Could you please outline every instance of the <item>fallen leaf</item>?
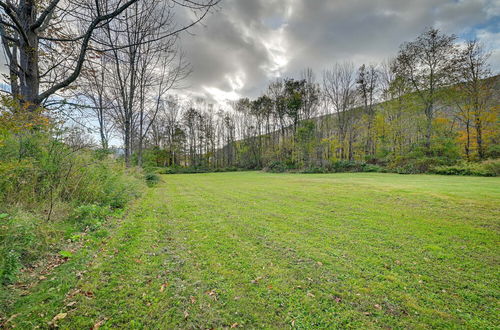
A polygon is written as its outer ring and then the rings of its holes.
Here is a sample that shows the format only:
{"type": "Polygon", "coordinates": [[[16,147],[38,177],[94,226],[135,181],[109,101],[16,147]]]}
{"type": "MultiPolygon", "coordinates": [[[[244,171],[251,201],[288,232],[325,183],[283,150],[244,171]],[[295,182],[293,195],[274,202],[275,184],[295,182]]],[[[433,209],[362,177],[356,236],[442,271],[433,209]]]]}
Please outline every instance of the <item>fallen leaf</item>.
{"type": "Polygon", "coordinates": [[[255,284],[259,284],[258,283],[263,277],[260,276],[256,278],[257,279],[251,280],[251,283],[255,284]]]}
{"type": "Polygon", "coordinates": [[[68,307],[71,307],[75,305],[77,302],[75,301],[71,301],[73,302],[69,302],[66,306],[68,307]]]}
{"type": "Polygon", "coordinates": [[[235,323],[231,325],[231,328],[235,328],[238,327],[239,324],[237,323],[235,323]]]}
{"type": "Polygon", "coordinates": [[[52,320],[52,322],[55,322],[59,320],[64,319],[67,315],[67,313],[60,313],[56,315],[52,320]]]}
{"type": "Polygon", "coordinates": [[[105,320],[101,320],[99,321],[93,325],[92,330],[98,330],[100,327],[101,326],[104,324],[105,320]]]}
{"type": "Polygon", "coordinates": [[[186,311],[184,311],[184,317],[186,320],[189,316],[189,313],[186,311]]]}
{"type": "Polygon", "coordinates": [[[58,321],[65,318],[67,315],[67,313],[59,313],[47,324],[52,327],[57,327],[57,321],[58,321]]]}
{"type": "Polygon", "coordinates": [[[196,298],[193,296],[190,297],[191,303],[191,304],[195,304],[196,302],[196,298]]]}
{"type": "Polygon", "coordinates": [[[90,291],[86,291],[82,292],[83,295],[89,298],[93,298],[94,297],[94,293],[90,291]]]}
{"type": "Polygon", "coordinates": [[[380,310],[383,308],[378,304],[375,304],[374,307],[380,310]]]}
{"type": "Polygon", "coordinates": [[[315,295],[310,292],[309,293],[308,291],[307,296],[311,297],[315,297],[315,295]]]}
{"type": "Polygon", "coordinates": [[[320,266],[324,265],[323,264],[323,263],[319,261],[316,263],[320,266]]]}
{"type": "Polygon", "coordinates": [[[161,286],[159,291],[162,292],[163,292],[168,285],[168,283],[163,283],[161,286]]]}
{"type": "Polygon", "coordinates": [[[14,314],[8,318],[2,325],[0,322],[0,326],[4,326],[15,318],[21,314],[14,314]]]}
{"type": "Polygon", "coordinates": [[[216,295],[215,289],[210,290],[205,293],[212,297],[216,300],[217,300],[217,293],[216,295]]]}

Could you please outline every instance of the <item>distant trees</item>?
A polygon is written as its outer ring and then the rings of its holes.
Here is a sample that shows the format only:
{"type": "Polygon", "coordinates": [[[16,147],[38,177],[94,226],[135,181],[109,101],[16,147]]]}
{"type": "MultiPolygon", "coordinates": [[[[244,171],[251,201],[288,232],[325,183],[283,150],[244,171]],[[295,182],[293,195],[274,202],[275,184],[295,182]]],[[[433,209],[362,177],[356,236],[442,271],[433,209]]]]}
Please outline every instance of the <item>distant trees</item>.
{"type": "Polygon", "coordinates": [[[332,108],[336,119],[336,128],[338,148],[338,158],[353,160],[353,144],[354,134],[353,129],[356,116],[356,112],[353,107],[356,105],[357,95],[355,87],[355,77],[354,64],[347,62],[340,64],[335,64],[332,69],[325,71],[323,77],[323,89],[326,100],[326,106],[332,108]]]}
{"type": "Polygon", "coordinates": [[[112,137],[122,137],[125,164],[214,168],[227,167],[256,168],[275,166],[283,168],[305,168],[328,167],[337,162],[365,161],[416,172],[434,165],[458,160],[460,151],[467,160],[480,160],[500,154],[500,141],[498,97],[488,64],[488,54],[476,40],[462,45],[456,43],[456,37],[447,35],[434,28],[427,29],[413,41],[402,44],[396,57],[381,64],[363,64],[356,69],[351,62],[335,63],[323,73],[319,83],[311,69],[303,70],[298,78],[283,77],[271,81],[263,94],[254,99],[243,98],[223,107],[200,100],[178,99],[171,93],[191,71],[178,44],[179,33],[200,21],[219,0],[178,1],[128,0],[70,1],[67,6],[56,0],[39,3],[32,0],[0,1],[0,35],[8,60],[11,95],[28,113],[40,105],[73,104],[89,124],[93,122],[102,148],[108,149],[112,137]],[[196,13],[194,21],[178,26],[175,21],[176,6],[184,7],[196,13]],[[70,18],[70,9],[79,21],[70,18]]]}
{"type": "Polygon", "coordinates": [[[453,81],[453,75],[456,71],[457,59],[457,48],[455,44],[456,37],[453,35],[449,36],[442,33],[437,29],[433,28],[429,28],[422,34],[413,41],[405,43],[401,46],[397,59],[397,65],[398,75],[409,82],[422,104],[426,118],[425,145],[428,152],[430,151],[432,135],[432,127],[435,114],[435,108],[439,98],[439,94],[443,87],[449,86],[453,81]]]}
{"type": "Polygon", "coordinates": [[[366,66],[364,63],[359,69],[356,81],[358,92],[360,96],[364,112],[367,118],[367,125],[365,141],[365,153],[369,156],[375,156],[376,146],[375,141],[376,139],[374,130],[375,126],[375,107],[377,89],[379,86],[379,71],[375,65],[366,66]]]}
{"type": "Polygon", "coordinates": [[[233,103],[229,109],[214,109],[198,102],[182,107],[183,119],[176,127],[186,133],[184,166],[217,168],[234,166],[244,168],[278,167],[283,168],[304,168],[327,167],[337,162],[367,161],[399,169],[404,172],[426,171],[431,166],[458,161],[458,147],[462,140],[462,131],[467,131],[467,141],[464,153],[464,159],[481,159],[495,154],[486,152],[485,139],[489,150],[496,150],[494,146],[498,144],[498,109],[493,82],[487,62],[487,54],[474,40],[463,46],[455,44],[455,37],[445,35],[435,29],[428,29],[414,41],[403,44],[397,57],[380,64],[362,65],[356,70],[351,62],[337,63],[323,73],[321,84],[316,83],[312,70],[308,69],[301,74],[300,79],[282,78],[272,81],[262,95],[253,100],[243,98],[233,103]]]}
{"type": "Polygon", "coordinates": [[[471,146],[471,126],[474,126],[478,158],[483,160],[485,156],[484,139],[484,131],[485,127],[489,121],[495,121],[496,117],[490,118],[486,118],[490,115],[494,115],[497,110],[492,108],[497,105],[491,103],[493,90],[491,85],[495,81],[488,79],[491,75],[491,71],[488,63],[489,53],[487,53],[481,43],[476,40],[469,40],[465,45],[461,52],[457,65],[458,72],[458,77],[455,89],[458,93],[453,96],[460,102],[456,102],[456,106],[459,111],[459,116],[466,128],[466,140],[465,149],[468,160],[470,158],[471,146]]]}

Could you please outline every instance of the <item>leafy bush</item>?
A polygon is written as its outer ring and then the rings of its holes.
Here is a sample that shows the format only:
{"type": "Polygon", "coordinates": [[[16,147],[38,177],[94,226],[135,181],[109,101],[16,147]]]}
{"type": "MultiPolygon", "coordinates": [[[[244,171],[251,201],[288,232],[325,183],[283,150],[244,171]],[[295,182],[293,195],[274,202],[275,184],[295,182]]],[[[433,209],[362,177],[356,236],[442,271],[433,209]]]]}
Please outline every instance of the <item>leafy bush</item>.
{"type": "Polygon", "coordinates": [[[455,165],[447,166],[438,166],[433,168],[431,172],[436,174],[447,175],[459,175],[482,176],[496,176],[500,175],[500,160],[489,160],[481,163],[473,163],[463,162],[455,165]]]}
{"type": "Polygon", "coordinates": [[[486,153],[487,157],[499,159],[497,158],[500,158],[500,144],[492,144],[487,148],[486,153]]]}
{"type": "Polygon", "coordinates": [[[31,264],[43,257],[61,250],[65,238],[73,236],[77,232],[87,228],[95,230],[102,225],[113,209],[124,207],[127,202],[138,195],[143,184],[142,174],[133,169],[126,169],[124,165],[113,160],[107,151],[95,151],[82,144],[73,145],[65,130],[58,130],[50,124],[47,118],[41,115],[11,112],[0,107],[0,282],[4,284],[14,282],[20,268],[31,264]]]}
{"type": "Polygon", "coordinates": [[[20,257],[18,253],[14,250],[9,250],[6,254],[4,258],[2,267],[0,270],[0,284],[4,285],[14,283],[17,278],[17,275],[21,266],[20,257]]]}
{"type": "Polygon", "coordinates": [[[483,162],[482,161],[482,165],[487,172],[492,174],[495,176],[500,176],[500,159],[490,159],[492,160],[487,160],[483,162]]]}
{"type": "Polygon", "coordinates": [[[25,212],[17,212],[17,214],[11,215],[4,217],[0,220],[0,282],[3,284],[8,284],[15,281],[19,268],[24,264],[29,263],[35,260],[39,257],[41,251],[47,249],[48,245],[46,242],[49,236],[47,232],[40,227],[40,219],[32,214],[25,212]]]}
{"type": "Polygon", "coordinates": [[[327,169],[323,167],[308,167],[300,171],[300,173],[310,174],[323,173],[328,173],[327,169]]]}
{"type": "Polygon", "coordinates": [[[158,170],[158,173],[161,174],[176,174],[177,172],[178,171],[174,168],[170,167],[166,167],[166,168],[158,170]]]}
{"type": "Polygon", "coordinates": [[[193,174],[200,173],[221,172],[233,172],[246,170],[234,166],[230,167],[217,168],[195,167],[180,167],[171,167],[161,168],[157,170],[157,174],[193,174]]]}
{"type": "Polygon", "coordinates": [[[88,229],[92,231],[97,229],[102,226],[106,219],[111,213],[109,207],[93,204],[89,205],[83,205],[75,208],[70,218],[70,219],[78,224],[81,229],[88,229]]]}
{"type": "Polygon", "coordinates": [[[398,173],[403,174],[416,174],[427,173],[433,168],[437,166],[442,166],[449,165],[451,161],[450,160],[438,157],[429,157],[423,156],[419,158],[414,158],[412,154],[409,156],[399,156],[392,160],[387,167],[389,171],[398,173]]]}
{"type": "Polygon", "coordinates": [[[362,167],[362,171],[365,172],[385,172],[386,170],[382,167],[378,165],[370,164],[363,164],[362,167]]]}
{"type": "Polygon", "coordinates": [[[333,172],[363,172],[365,167],[367,166],[367,164],[363,162],[362,162],[342,160],[340,161],[333,162],[332,165],[333,172]]]}
{"type": "Polygon", "coordinates": [[[146,182],[148,186],[153,186],[160,182],[160,178],[158,174],[154,173],[146,173],[144,177],[146,182]]]}
{"type": "Polygon", "coordinates": [[[288,168],[285,163],[278,161],[273,161],[263,170],[274,173],[280,173],[285,172],[288,168]]]}

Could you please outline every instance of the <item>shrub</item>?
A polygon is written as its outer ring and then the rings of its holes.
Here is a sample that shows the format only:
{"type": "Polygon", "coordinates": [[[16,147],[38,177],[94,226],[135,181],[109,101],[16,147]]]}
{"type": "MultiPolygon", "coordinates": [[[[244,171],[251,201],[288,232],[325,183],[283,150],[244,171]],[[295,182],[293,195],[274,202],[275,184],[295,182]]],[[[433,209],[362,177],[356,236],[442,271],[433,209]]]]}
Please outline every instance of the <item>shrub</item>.
{"type": "Polygon", "coordinates": [[[492,160],[487,160],[483,162],[482,161],[482,165],[487,172],[493,174],[493,176],[500,176],[500,159],[490,159],[492,160]]]}
{"type": "Polygon", "coordinates": [[[17,278],[17,275],[21,267],[20,258],[19,254],[15,250],[11,250],[7,252],[4,258],[3,264],[0,270],[0,284],[4,285],[14,283],[17,278]]]}
{"type": "Polygon", "coordinates": [[[102,226],[106,219],[111,213],[109,207],[93,204],[89,205],[83,205],[75,208],[70,218],[73,221],[78,224],[81,229],[88,229],[92,231],[97,229],[102,226]]]}
{"type": "Polygon", "coordinates": [[[492,145],[491,145],[487,148],[486,153],[487,157],[496,158],[496,159],[500,158],[500,144],[494,144],[492,145]]]}
{"type": "Polygon", "coordinates": [[[39,227],[40,219],[29,213],[24,212],[20,212],[16,214],[3,217],[0,221],[0,283],[5,284],[14,283],[20,267],[24,264],[29,263],[37,259],[42,251],[47,248],[46,239],[44,230],[39,227]]]}
{"type": "Polygon", "coordinates": [[[307,167],[300,172],[303,173],[308,174],[323,173],[328,173],[328,170],[326,168],[320,167],[307,167]]]}
{"type": "Polygon", "coordinates": [[[146,173],[144,176],[144,178],[148,186],[153,186],[160,182],[160,177],[158,174],[154,173],[146,173]]]}
{"type": "Polygon", "coordinates": [[[362,172],[364,164],[366,163],[364,163],[353,161],[342,160],[332,163],[332,168],[334,172],[362,172]]]}
{"type": "Polygon", "coordinates": [[[499,175],[500,171],[500,160],[492,160],[490,161],[486,161],[482,163],[470,163],[464,162],[449,166],[438,166],[433,168],[431,172],[436,174],[447,175],[459,175],[482,176],[495,176],[499,175]]]}
{"type": "Polygon", "coordinates": [[[266,171],[274,173],[281,173],[286,171],[287,169],[287,167],[285,163],[278,161],[273,161],[265,168],[265,172],[266,171]]]}
{"type": "MultiPolygon", "coordinates": [[[[12,111],[0,105],[0,284],[11,283],[15,281],[21,267],[29,265],[49,254],[53,254],[64,248],[65,238],[77,237],[76,233],[85,229],[96,230],[103,224],[114,209],[124,207],[127,202],[138,195],[144,182],[141,173],[133,169],[127,169],[111,157],[109,151],[99,150],[95,151],[87,147],[83,139],[74,138],[71,132],[55,129],[47,118],[40,114],[12,111]]],[[[0,309],[2,309],[1,293],[4,288],[0,288],[0,309]]]]}
{"type": "Polygon", "coordinates": [[[163,169],[158,170],[158,173],[161,174],[176,174],[177,172],[176,168],[168,167],[163,169]]]}
{"type": "Polygon", "coordinates": [[[363,164],[362,167],[362,171],[365,172],[385,172],[385,169],[382,167],[378,165],[370,164],[363,164]]]}
{"type": "Polygon", "coordinates": [[[394,159],[390,162],[388,166],[388,170],[398,173],[403,174],[414,174],[427,173],[433,168],[437,166],[441,166],[450,165],[450,160],[438,157],[429,157],[423,156],[419,158],[413,158],[414,154],[409,156],[399,156],[394,159]]]}

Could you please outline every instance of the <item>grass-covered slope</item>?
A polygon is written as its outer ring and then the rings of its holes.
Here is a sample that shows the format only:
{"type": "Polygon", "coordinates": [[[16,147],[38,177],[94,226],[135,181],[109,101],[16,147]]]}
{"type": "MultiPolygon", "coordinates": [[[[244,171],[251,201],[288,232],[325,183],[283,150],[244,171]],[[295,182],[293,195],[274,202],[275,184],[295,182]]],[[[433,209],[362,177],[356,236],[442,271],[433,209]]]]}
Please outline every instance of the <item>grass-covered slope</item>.
{"type": "Polygon", "coordinates": [[[116,327],[141,328],[214,328],[243,326],[252,328],[315,327],[394,327],[398,328],[431,327],[452,327],[485,328],[498,326],[499,271],[500,179],[475,177],[411,176],[371,173],[310,175],[242,172],[167,176],[110,229],[110,238],[89,245],[33,288],[14,307],[9,325],[27,329],[37,325],[44,327],[51,321],[62,328],[116,327]]]}

